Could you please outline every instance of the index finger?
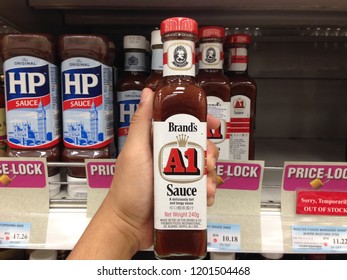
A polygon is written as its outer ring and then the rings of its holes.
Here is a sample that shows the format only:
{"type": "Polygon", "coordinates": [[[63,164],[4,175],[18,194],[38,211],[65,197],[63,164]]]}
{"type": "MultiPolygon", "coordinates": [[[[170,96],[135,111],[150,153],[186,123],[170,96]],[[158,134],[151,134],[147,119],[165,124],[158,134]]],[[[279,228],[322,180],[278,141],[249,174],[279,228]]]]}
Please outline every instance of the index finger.
{"type": "Polygon", "coordinates": [[[217,129],[220,125],[220,120],[216,118],[209,114],[207,116],[207,125],[208,129],[217,129]]]}

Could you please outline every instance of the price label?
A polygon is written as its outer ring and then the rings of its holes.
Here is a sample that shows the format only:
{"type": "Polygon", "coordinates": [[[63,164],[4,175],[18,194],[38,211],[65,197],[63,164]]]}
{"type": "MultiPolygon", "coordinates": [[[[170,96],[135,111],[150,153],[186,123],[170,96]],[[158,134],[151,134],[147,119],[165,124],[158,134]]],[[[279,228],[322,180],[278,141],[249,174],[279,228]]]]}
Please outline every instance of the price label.
{"type": "Polygon", "coordinates": [[[219,189],[240,190],[252,191],[256,191],[260,189],[262,180],[263,168],[263,162],[237,162],[221,161],[216,164],[216,170],[217,174],[223,182],[223,184],[219,186],[219,189]]]}
{"type": "Polygon", "coordinates": [[[229,224],[209,223],[207,227],[208,233],[208,251],[215,252],[235,252],[240,251],[241,238],[240,235],[240,225],[229,224]]]}
{"type": "Polygon", "coordinates": [[[110,187],[114,174],[116,166],[115,165],[115,160],[113,159],[108,160],[102,159],[104,160],[88,159],[90,160],[86,160],[86,164],[87,178],[89,187],[94,189],[98,189],[102,188],[103,189],[107,189],[110,187]]]}
{"type": "Polygon", "coordinates": [[[4,222],[0,222],[0,247],[18,247],[25,246],[29,243],[30,237],[30,235],[31,223],[22,223],[4,222]]]}
{"type": "Polygon", "coordinates": [[[347,252],[347,227],[328,227],[314,226],[292,226],[292,250],[295,252],[318,252],[322,253],[337,252],[347,252]]]}

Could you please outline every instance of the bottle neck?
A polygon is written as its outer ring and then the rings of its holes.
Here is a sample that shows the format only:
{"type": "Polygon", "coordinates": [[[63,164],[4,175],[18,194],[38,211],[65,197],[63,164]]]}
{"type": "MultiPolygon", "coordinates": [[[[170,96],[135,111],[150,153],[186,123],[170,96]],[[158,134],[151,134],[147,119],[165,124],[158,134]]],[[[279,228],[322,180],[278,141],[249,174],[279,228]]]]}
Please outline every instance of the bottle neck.
{"type": "Polygon", "coordinates": [[[246,47],[242,46],[234,46],[229,49],[228,56],[229,58],[227,71],[230,72],[241,74],[247,74],[248,70],[248,52],[246,47]]]}
{"type": "Polygon", "coordinates": [[[195,78],[194,76],[180,75],[174,76],[176,75],[171,75],[173,76],[168,76],[164,77],[165,81],[170,84],[172,83],[181,84],[195,84],[195,78]]]}
{"type": "Polygon", "coordinates": [[[163,46],[163,76],[188,76],[195,77],[195,44],[193,40],[188,40],[184,38],[170,38],[169,40],[165,40],[163,46]]]}
{"type": "Polygon", "coordinates": [[[145,51],[135,50],[125,50],[124,61],[124,71],[137,72],[144,72],[148,69],[146,69],[146,64],[145,51]]]}
{"type": "Polygon", "coordinates": [[[152,52],[151,69],[151,70],[158,71],[162,71],[163,69],[163,48],[153,48],[152,52]]]}
{"type": "Polygon", "coordinates": [[[223,74],[223,69],[199,69],[199,73],[215,74],[223,74]]]}
{"type": "Polygon", "coordinates": [[[199,70],[214,69],[218,70],[222,70],[223,68],[223,62],[224,58],[223,47],[222,43],[216,42],[209,42],[207,43],[200,43],[199,58],[199,70]]]}

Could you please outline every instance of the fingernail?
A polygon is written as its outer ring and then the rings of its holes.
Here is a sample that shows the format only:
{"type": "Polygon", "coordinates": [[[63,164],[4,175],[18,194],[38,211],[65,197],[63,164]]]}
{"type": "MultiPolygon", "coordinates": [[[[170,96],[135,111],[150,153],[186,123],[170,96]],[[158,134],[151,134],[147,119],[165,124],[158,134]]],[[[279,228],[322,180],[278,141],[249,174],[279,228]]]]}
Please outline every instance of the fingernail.
{"type": "Polygon", "coordinates": [[[140,99],[140,103],[144,103],[147,99],[149,92],[147,89],[144,89],[141,93],[140,99]]]}
{"type": "Polygon", "coordinates": [[[221,176],[217,176],[217,188],[224,183],[224,181],[221,176]]]}
{"type": "Polygon", "coordinates": [[[214,197],[209,197],[207,201],[207,205],[210,206],[212,206],[214,203],[214,197]]]}

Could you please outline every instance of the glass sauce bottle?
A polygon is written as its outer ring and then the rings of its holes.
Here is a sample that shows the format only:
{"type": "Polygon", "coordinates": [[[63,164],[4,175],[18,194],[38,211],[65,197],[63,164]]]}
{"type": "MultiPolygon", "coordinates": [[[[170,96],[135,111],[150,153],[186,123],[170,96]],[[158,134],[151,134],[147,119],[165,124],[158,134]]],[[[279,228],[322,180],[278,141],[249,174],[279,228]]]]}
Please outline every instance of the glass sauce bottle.
{"type": "Polygon", "coordinates": [[[163,70],[164,82],[163,86],[156,91],[154,102],[153,145],[154,177],[154,248],[155,256],[159,259],[200,259],[205,257],[207,248],[207,204],[205,163],[206,159],[207,131],[206,121],[207,115],[207,101],[205,91],[195,83],[195,43],[198,32],[198,26],[195,20],[187,18],[168,18],[161,23],[161,32],[164,52],[163,59],[164,66],[163,70]]]}
{"type": "Polygon", "coordinates": [[[126,139],[131,119],[140,101],[141,92],[145,86],[145,81],[147,77],[146,68],[145,52],[146,50],[146,39],[144,36],[132,35],[128,35],[123,37],[124,57],[124,71],[118,82],[117,89],[117,103],[118,115],[117,119],[118,125],[118,154],[120,153],[126,139]]]}
{"type": "Polygon", "coordinates": [[[208,139],[215,143],[219,150],[219,159],[224,160],[229,160],[229,135],[227,130],[230,120],[230,82],[223,72],[223,44],[225,37],[225,32],[224,28],[213,26],[208,26],[199,29],[200,52],[199,59],[199,71],[196,77],[197,84],[203,88],[207,95],[208,113],[220,120],[221,125],[218,129],[208,130],[208,139]]]}
{"type": "Polygon", "coordinates": [[[162,85],[163,81],[163,45],[161,39],[160,30],[154,30],[151,34],[152,59],[151,62],[151,73],[148,77],[145,82],[145,87],[147,87],[153,90],[154,91],[162,85]]]}
{"type": "Polygon", "coordinates": [[[226,74],[230,81],[231,89],[231,108],[230,131],[230,138],[231,160],[254,160],[254,143],[255,121],[257,87],[255,82],[248,74],[248,47],[250,43],[250,36],[246,34],[232,34],[227,37],[227,44],[229,48],[229,52],[228,56],[230,59],[226,74]]]}

